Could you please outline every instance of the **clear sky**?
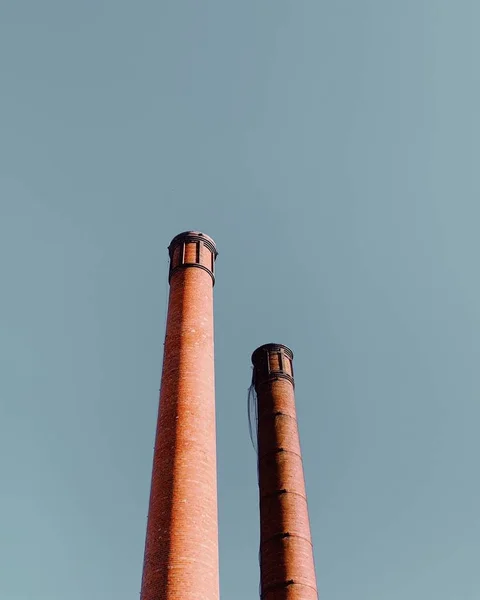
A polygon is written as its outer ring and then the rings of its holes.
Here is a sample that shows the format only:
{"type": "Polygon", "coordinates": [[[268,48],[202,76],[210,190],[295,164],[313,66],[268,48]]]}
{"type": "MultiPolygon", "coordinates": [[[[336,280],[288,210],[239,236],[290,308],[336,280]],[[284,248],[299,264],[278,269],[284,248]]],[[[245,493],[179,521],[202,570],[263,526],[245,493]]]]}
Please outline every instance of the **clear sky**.
{"type": "Polygon", "coordinates": [[[1,0],[0,5],[0,361],[0,598],[7,600],[130,600],[139,594],[166,311],[168,243],[184,229],[202,229],[217,241],[216,334],[221,600],[258,597],[258,521],[255,455],[249,440],[246,406],[251,351],[271,340],[289,345],[295,353],[298,410],[320,593],[325,600],[476,600],[480,597],[479,424],[480,368],[479,201],[480,111],[480,3],[476,0],[82,0],[1,0]]]}

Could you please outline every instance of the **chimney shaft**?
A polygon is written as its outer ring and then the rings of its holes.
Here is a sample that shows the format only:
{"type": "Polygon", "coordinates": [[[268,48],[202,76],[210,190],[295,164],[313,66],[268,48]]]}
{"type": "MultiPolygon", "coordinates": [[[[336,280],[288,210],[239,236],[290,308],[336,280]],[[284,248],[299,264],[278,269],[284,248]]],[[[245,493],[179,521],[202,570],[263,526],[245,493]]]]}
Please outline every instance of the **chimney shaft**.
{"type": "Polygon", "coordinates": [[[258,463],[260,506],[260,542],[261,600],[317,600],[318,596],[303,469],[295,406],[293,366],[293,352],[285,346],[278,344],[267,344],[257,349],[252,356],[254,384],[257,396],[258,424],[258,463]]]}
{"type": "Polygon", "coordinates": [[[214,382],[213,296],[214,268],[217,251],[212,238],[198,232],[185,232],[175,237],[169,246],[170,264],[169,277],[170,289],[158,418],[154,454],[141,593],[141,600],[219,600],[215,411],[214,382]]]}

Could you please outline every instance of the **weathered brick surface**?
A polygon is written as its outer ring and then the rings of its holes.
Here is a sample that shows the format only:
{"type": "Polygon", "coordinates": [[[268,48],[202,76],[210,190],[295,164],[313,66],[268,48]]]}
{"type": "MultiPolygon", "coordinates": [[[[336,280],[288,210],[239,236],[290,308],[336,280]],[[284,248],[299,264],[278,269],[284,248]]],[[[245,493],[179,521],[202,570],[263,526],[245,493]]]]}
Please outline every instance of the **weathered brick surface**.
{"type": "MultiPolygon", "coordinates": [[[[212,278],[204,269],[187,267],[173,272],[171,280],[159,409],[154,455],[141,596],[141,600],[218,600],[218,548],[214,385],[213,302],[212,278]]],[[[189,263],[195,261],[195,244],[186,244],[185,253],[189,263]]],[[[211,252],[201,247],[201,262],[211,264],[211,252]]],[[[180,251],[174,248],[173,257],[175,261],[180,261],[180,251]]]]}
{"type": "Polygon", "coordinates": [[[267,600],[316,600],[318,597],[300,444],[296,417],[292,362],[287,351],[283,351],[270,345],[262,351],[256,351],[253,356],[255,384],[258,402],[258,439],[261,537],[260,558],[262,599],[267,600]]]}

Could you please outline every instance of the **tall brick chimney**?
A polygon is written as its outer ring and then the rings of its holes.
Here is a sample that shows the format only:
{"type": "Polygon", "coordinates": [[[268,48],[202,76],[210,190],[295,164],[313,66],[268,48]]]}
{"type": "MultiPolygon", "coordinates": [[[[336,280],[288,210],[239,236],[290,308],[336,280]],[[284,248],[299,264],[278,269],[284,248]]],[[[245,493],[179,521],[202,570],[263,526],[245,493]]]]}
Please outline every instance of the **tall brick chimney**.
{"type": "Polygon", "coordinates": [[[260,507],[260,542],[261,600],[317,600],[318,596],[301,452],[296,417],[292,351],[282,344],[267,344],[258,348],[252,355],[253,371],[253,383],[257,396],[258,466],[260,507]]]}
{"type": "Polygon", "coordinates": [[[141,593],[141,600],[219,600],[215,413],[213,303],[214,265],[217,254],[214,240],[199,232],[189,231],[177,235],[169,245],[170,266],[169,275],[170,289],[158,418],[154,454],[141,593]]]}

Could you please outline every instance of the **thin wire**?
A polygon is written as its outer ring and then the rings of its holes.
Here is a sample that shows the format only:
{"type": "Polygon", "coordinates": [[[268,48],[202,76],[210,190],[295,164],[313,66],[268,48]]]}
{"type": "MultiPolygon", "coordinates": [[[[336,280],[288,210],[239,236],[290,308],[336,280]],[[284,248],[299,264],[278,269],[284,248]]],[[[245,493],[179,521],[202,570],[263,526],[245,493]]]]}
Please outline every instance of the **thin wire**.
{"type": "MultiPolygon", "coordinates": [[[[254,371],[252,368],[252,378],[250,387],[248,388],[247,403],[247,409],[249,428],[249,432],[252,445],[257,455],[257,481],[259,484],[259,471],[258,448],[258,400],[255,388],[255,382],[254,371]]],[[[258,560],[259,566],[261,569],[261,556],[260,545],[259,543],[258,560]]],[[[259,577],[258,592],[260,598],[261,596],[261,577],[259,577]]]]}
{"type": "MultiPolygon", "coordinates": [[[[165,292],[164,311],[165,315],[164,320],[164,338],[165,340],[168,314],[168,302],[169,290],[170,286],[168,285],[166,286],[165,287],[165,292]]],[[[168,258],[167,261],[167,272],[168,272],[170,264],[170,258],[168,258]]]]}
{"type": "Polygon", "coordinates": [[[247,408],[249,428],[250,437],[254,450],[258,455],[258,408],[257,397],[253,381],[248,390],[247,404],[247,408]]]}

